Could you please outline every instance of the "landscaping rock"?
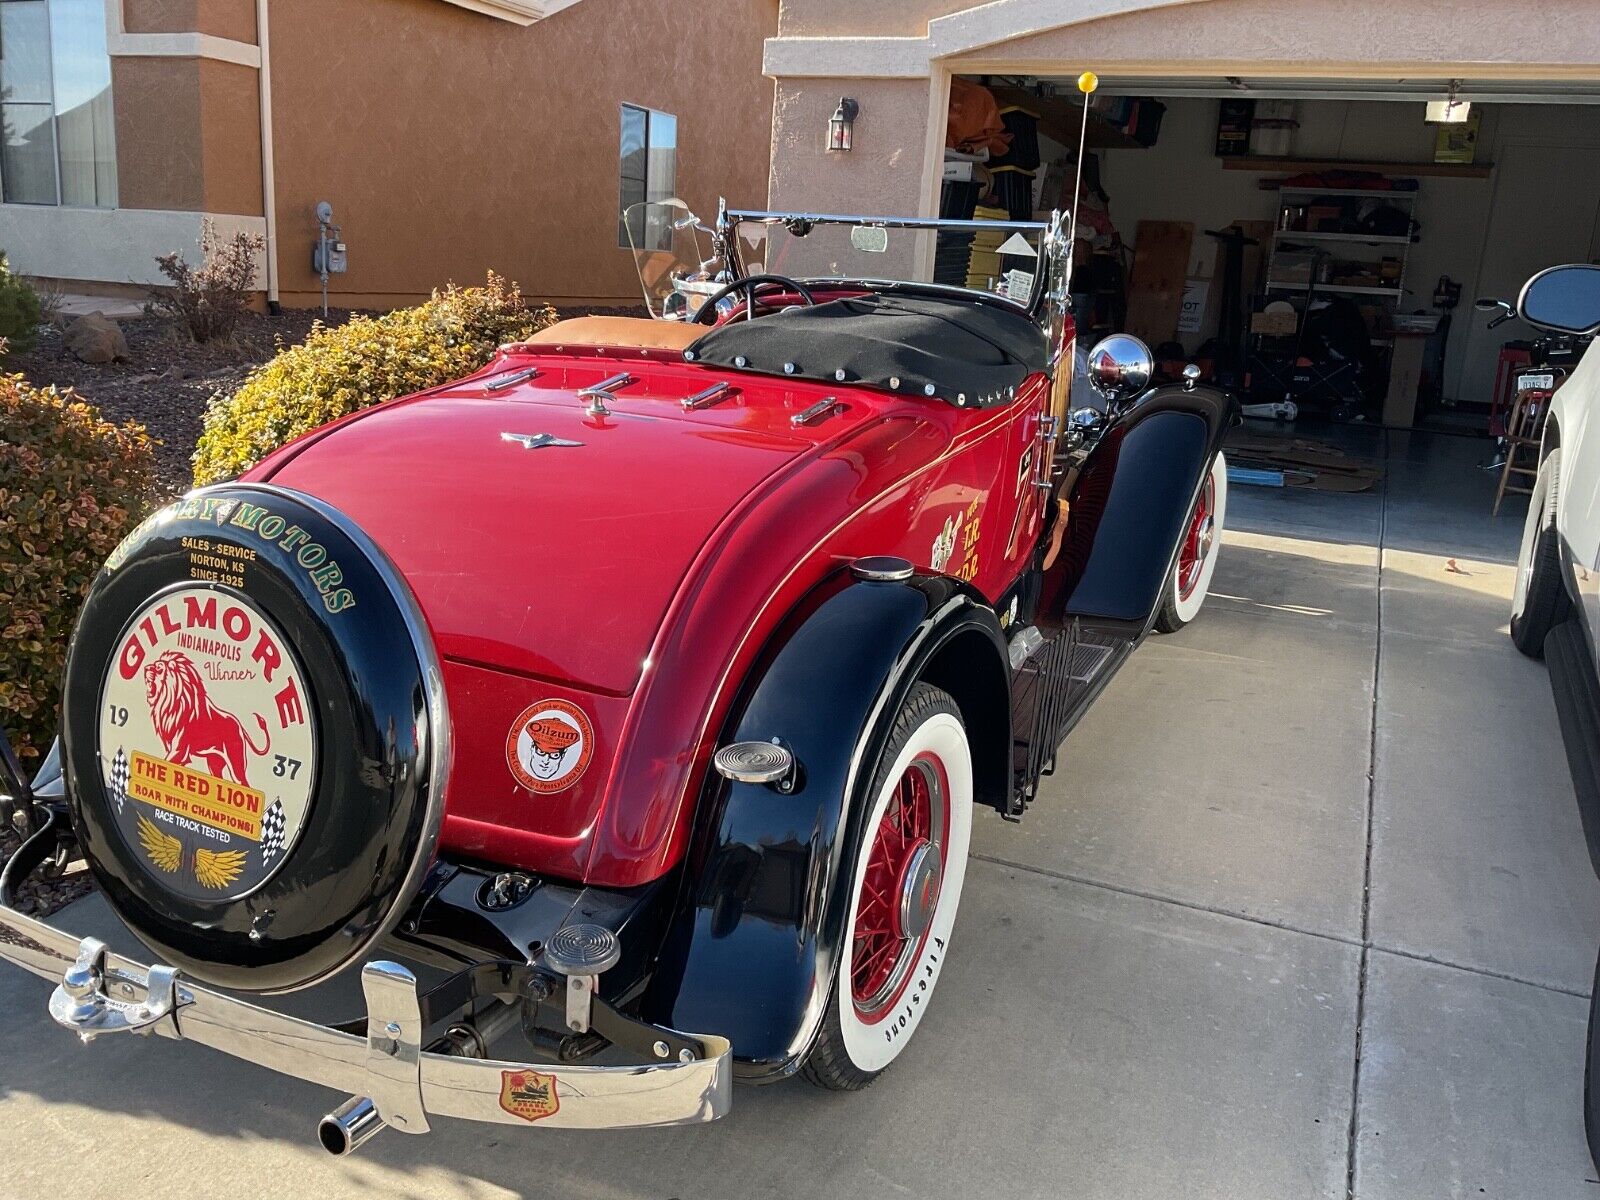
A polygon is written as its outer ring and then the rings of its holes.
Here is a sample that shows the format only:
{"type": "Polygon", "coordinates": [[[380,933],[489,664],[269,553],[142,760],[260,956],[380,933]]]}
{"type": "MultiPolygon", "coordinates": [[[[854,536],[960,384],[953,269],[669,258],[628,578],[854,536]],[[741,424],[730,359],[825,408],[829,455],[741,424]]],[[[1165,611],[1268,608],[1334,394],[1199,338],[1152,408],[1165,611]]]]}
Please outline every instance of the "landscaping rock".
{"type": "Polygon", "coordinates": [[[97,311],[78,318],[67,327],[63,339],[66,349],[82,362],[93,364],[105,364],[131,357],[128,344],[118,324],[97,311]]]}

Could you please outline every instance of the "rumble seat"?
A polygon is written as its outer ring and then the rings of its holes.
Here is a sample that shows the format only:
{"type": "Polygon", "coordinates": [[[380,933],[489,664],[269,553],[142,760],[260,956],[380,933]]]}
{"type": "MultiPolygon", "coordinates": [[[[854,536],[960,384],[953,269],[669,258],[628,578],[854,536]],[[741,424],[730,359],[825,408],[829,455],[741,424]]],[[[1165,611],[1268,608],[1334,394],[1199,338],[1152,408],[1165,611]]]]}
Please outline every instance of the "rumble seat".
{"type": "Polygon", "coordinates": [[[558,344],[680,350],[686,348],[707,332],[707,326],[678,322],[616,316],[585,316],[559,321],[526,338],[526,344],[558,344]]]}

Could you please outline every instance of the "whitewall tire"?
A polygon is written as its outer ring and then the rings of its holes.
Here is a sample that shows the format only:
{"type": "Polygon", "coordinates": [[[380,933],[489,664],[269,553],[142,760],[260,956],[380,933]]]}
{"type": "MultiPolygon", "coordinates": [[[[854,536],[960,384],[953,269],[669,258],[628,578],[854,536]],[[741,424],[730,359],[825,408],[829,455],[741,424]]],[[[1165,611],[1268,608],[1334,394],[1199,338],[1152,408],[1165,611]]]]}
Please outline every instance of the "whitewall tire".
{"type": "Polygon", "coordinates": [[[849,877],[851,899],[838,969],[821,1032],[802,1070],[810,1081],[832,1090],[855,1090],[867,1085],[902,1053],[921,1023],[945,963],[962,890],[971,831],[973,787],[971,753],[958,708],[948,693],[919,682],[903,704],[867,793],[871,803],[849,877]]]}
{"type": "Polygon", "coordinates": [[[1176,564],[1154,623],[1154,630],[1164,633],[1175,632],[1192,622],[1198,615],[1206,599],[1220,552],[1227,504],[1228,485],[1225,455],[1219,452],[1190,514],[1176,564]]]}

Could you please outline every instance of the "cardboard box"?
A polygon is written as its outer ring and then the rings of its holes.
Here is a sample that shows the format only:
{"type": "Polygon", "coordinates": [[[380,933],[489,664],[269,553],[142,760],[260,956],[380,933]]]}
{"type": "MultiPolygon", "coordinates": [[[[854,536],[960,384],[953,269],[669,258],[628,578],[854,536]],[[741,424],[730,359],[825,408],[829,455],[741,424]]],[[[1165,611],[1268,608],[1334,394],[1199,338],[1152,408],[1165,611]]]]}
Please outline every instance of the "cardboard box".
{"type": "Polygon", "coordinates": [[[1253,313],[1251,324],[1251,333],[1274,337],[1294,336],[1298,325],[1298,313],[1291,311],[1274,311],[1253,313]]]}
{"type": "Polygon", "coordinates": [[[1396,332],[1391,360],[1389,383],[1382,410],[1382,424],[1390,427],[1409,428],[1414,425],[1416,404],[1422,375],[1427,335],[1396,332]]]}

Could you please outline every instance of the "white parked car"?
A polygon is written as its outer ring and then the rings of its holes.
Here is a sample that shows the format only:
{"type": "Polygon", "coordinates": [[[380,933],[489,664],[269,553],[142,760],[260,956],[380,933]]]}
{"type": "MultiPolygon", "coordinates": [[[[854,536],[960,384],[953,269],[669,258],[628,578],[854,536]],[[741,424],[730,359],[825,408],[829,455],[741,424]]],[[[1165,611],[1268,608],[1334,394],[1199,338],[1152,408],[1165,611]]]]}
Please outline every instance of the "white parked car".
{"type": "MultiPolygon", "coordinates": [[[[1596,654],[1600,632],[1600,420],[1600,351],[1591,344],[1563,385],[1553,394],[1540,449],[1540,465],[1530,500],[1517,565],[1510,624],[1511,637],[1522,653],[1547,660],[1573,780],[1592,858],[1600,872],[1600,677],[1596,654]]],[[[1516,316],[1546,333],[1588,340],[1600,332],[1600,266],[1577,264],[1551,268],[1530,278],[1515,305],[1479,301],[1504,310],[1496,322],[1516,316]]],[[[1593,1157],[1600,1163],[1600,1041],[1596,1009],[1591,1002],[1585,1078],[1585,1127],[1593,1157]]],[[[1599,962],[1593,995],[1600,996],[1599,962]]]]}
{"type": "MultiPolygon", "coordinates": [[[[1571,634],[1587,635],[1591,649],[1597,641],[1597,565],[1600,561],[1600,425],[1592,419],[1600,393],[1600,356],[1590,349],[1551,400],[1541,448],[1539,469],[1530,500],[1518,561],[1510,627],[1513,641],[1526,655],[1543,657],[1547,636],[1573,616],[1579,617],[1571,634]]],[[[1504,309],[1495,324],[1515,316],[1545,332],[1587,339],[1600,330],[1600,266],[1579,264],[1550,268],[1528,280],[1515,306],[1498,301],[1480,301],[1478,306],[1504,309]]],[[[1585,652],[1591,674],[1596,669],[1594,654],[1585,652]]]]}

